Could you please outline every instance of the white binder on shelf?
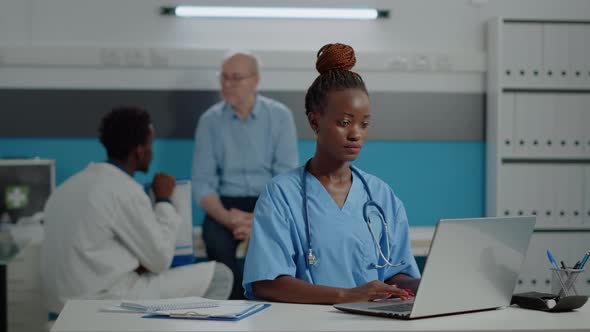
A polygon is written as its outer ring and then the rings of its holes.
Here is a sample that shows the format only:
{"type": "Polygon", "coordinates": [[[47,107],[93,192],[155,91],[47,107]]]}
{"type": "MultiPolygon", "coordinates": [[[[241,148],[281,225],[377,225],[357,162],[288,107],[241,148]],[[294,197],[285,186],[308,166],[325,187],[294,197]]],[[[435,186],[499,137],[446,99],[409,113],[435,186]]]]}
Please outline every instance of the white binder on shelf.
{"type": "Polygon", "coordinates": [[[554,127],[555,127],[554,117],[556,106],[556,94],[548,94],[544,93],[536,96],[538,102],[537,107],[537,116],[533,119],[534,137],[532,150],[535,156],[548,157],[552,157],[552,154],[556,140],[554,127]],[[535,144],[535,140],[538,140],[538,144],[535,144]]]}
{"type": "Polygon", "coordinates": [[[526,157],[545,157],[550,156],[554,142],[553,131],[554,104],[555,102],[553,94],[527,93],[520,93],[516,95],[515,126],[516,141],[515,150],[519,156],[526,157]]]}
{"type": "Polygon", "coordinates": [[[505,157],[509,157],[514,155],[514,148],[515,144],[514,137],[515,105],[515,94],[511,93],[504,93],[501,98],[502,102],[498,114],[498,139],[500,158],[505,157]]]}
{"type": "Polygon", "coordinates": [[[590,54],[590,24],[584,24],[582,28],[584,32],[583,31],[584,38],[583,36],[584,42],[584,51],[583,55],[585,62],[583,66],[584,66],[584,70],[586,71],[586,75],[581,75],[585,77],[584,78],[583,82],[582,82],[586,88],[590,88],[590,75],[587,73],[590,72],[590,57],[587,55],[590,54]]]}
{"type": "Polygon", "coordinates": [[[564,157],[570,155],[571,151],[570,145],[574,142],[570,141],[571,137],[570,130],[570,120],[568,116],[569,101],[568,100],[570,94],[558,94],[556,97],[556,106],[554,110],[554,136],[556,141],[553,147],[552,155],[558,157],[564,157]]]}
{"type": "MultiPolygon", "coordinates": [[[[579,96],[583,105],[582,114],[583,121],[582,122],[582,133],[583,131],[582,140],[583,140],[582,144],[584,147],[582,152],[584,157],[589,158],[590,156],[590,98],[590,94],[582,94],[579,96]]],[[[590,68],[590,59],[589,64],[588,68],[590,68]]],[[[587,70],[590,72],[590,69],[587,70]]],[[[590,77],[590,73],[588,76],[590,77]]]]}
{"type": "Polygon", "coordinates": [[[566,87],[569,80],[569,47],[568,38],[570,25],[566,24],[557,24],[549,23],[543,25],[543,52],[544,74],[544,80],[546,84],[552,87],[566,87]]]}
{"type": "Polygon", "coordinates": [[[565,227],[569,226],[567,222],[568,221],[567,214],[567,197],[568,193],[567,182],[567,174],[564,173],[567,171],[567,165],[553,165],[552,167],[553,171],[554,187],[553,191],[554,195],[554,219],[553,217],[554,224],[551,226],[560,227],[565,227]]]}
{"type": "Polygon", "coordinates": [[[568,170],[567,175],[567,185],[569,189],[568,194],[568,203],[567,207],[569,210],[569,224],[573,226],[583,226],[584,186],[584,166],[577,164],[570,164],[571,170],[568,170]]]}
{"type": "MultiPolygon", "coordinates": [[[[584,185],[584,214],[583,212],[584,218],[584,226],[590,228],[590,165],[587,164],[583,166],[584,170],[584,178],[585,176],[584,185]]],[[[589,266],[589,271],[590,269],[590,264],[589,266]]]]}
{"type": "Polygon", "coordinates": [[[539,182],[540,178],[538,172],[539,174],[539,165],[535,164],[524,164],[519,167],[522,168],[521,175],[524,182],[522,186],[524,191],[523,200],[523,215],[539,215],[541,192],[541,186],[539,182]]]}
{"type": "Polygon", "coordinates": [[[500,167],[499,177],[497,213],[498,216],[516,216],[518,203],[517,198],[518,193],[516,193],[515,183],[517,176],[514,164],[504,164],[500,167]]]}
{"type": "Polygon", "coordinates": [[[584,148],[584,127],[585,127],[583,114],[585,105],[583,105],[584,95],[580,94],[556,94],[556,107],[554,115],[555,120],[555,133],[556,143],[554,146],[553,153],[555,156],[571,158],[578,158],[583,156],[584,148]]]}
{"type": "Polygon", "coordinates": [[[583,87],[587,81],[586,79],[589,66],[587,66],[587,59],[590,53],[590,26],[583,24],[571,24],[568,29],[568,61],[571,74],[568,81],[568,86],[579,87],[583,87]]]}
{"type": "Polygon", "coordinates": [[[529,24],[530,26],[526,31],[526,40],[524,53],[526,57],[525,66],[524,83],[528,86],[538,86],[542,85],[543,81],[542,73],[543,69],[543,30],[541,24],[529,24]]]}
{"type": "Polygon", "coordinates": [[[543,238],[544,233],[534,232],[531,238],[525,259],[519,277],[522,282],[519,288],[523,291],[538,291],[540,285],[538,281],[542,278],[543,274],[542,273],[544,268],[548,267],[544,264],[540,264],[540,262],[545,262],[541,260],[541,254],[544,254],[547,248],[543,238]]]}
{"type": "Polygon", "coordinates": [[[519,69],[524,63],[524,53],[522,49],[522,40],[524,40],[524,30],[522,29],[523,25],[519,24],[505,24],[503,31],[503,44],[501,48],[502,52],[501,58],[503,67],[499,68],[501,71],[502,83],[506,85],[517,85],[522,82],[521,79],[517,73],[519,69]]]}
{"type": "Polygon", "coordinates": [[[530,24],[508,23],[504,27],[503,37],[504,41],[502,58],[504,65],[501,76],[505,85],[516,86],[527,84],[538,84],[541,82],[542,58],[543,51],[542,24],[530,24]]]}
{"type": "MultiPolygon", "coordinates": [[[[572,154],[577,158],[584,156],[584,141],[586,133],[585,130],[586,125],[584,122],[585,118],[584,113],[590,113],[590,104],[584,103],[590,101],[585,94],[573,94],[569,100],[568,112],[568,116],[571,120],[571,140],[573,141],[572,154]]],[[[590,117],[588,119],[590,122],[590,117]]]]}
{"type": "Polygon", "coordinates": [[[560,164],[554,166],[555,174],[554,178],[556,182],[555,185],[557,219],[558,226],[563,226],[568,227],[581,225],[581,213],[583,202],[583,169],[580,165],[574,164],[560,164]]]}
{"type": "Polygon", "coordinates": [[[512,167],[512,180],[511,187],[512,197],[515,214],[518,216],[530,215],[527,211],[529,200],[529,190],[526,186],[527,177],[526,176],[526,170],[525,166],[518,164],[514,164],[512,167]]]}
{"type": "Polygon", "coordinates": [[[555,202],[554,192],[555,188],[553,180],[553,165],[549,164],[537,164],[537,175],[539,183],[539,200],[540,206],[537,217],[537,226],[549,226],[554,224],[553,221],[555,217],[555,210],[554,206],[555,202]]]}
{"type": "Polygon", "coordinates": [[[530,152],[527,146],[530,144],[529,139],[531,139],[531,132],[533,129],[529,122],[529,118],[533,117],[534,104],[532,108],[533,100],[530,98],[535,95],[521,93],[515,94],[515,108],[514,139],[514,151],[517,156],[522,157],[527,157],[530,152]]]}

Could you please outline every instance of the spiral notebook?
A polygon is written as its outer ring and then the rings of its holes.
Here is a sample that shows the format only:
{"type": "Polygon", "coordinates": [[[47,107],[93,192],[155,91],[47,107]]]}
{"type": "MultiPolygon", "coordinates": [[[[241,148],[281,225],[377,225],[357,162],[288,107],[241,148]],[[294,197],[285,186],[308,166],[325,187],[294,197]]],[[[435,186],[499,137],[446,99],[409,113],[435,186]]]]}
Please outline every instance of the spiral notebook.
{"type": "Polygon", "coordinates": [[[123,310],[151,313],[152,312],[191,309],[202,309],[219,307],[219,303],[216,301],[200,297],[187,297],[183,298],[179,298],[156,300],[141,300],[139,301],[135,300],[131,301],[127,300],[122,301],[119,306],[123,310]]]}

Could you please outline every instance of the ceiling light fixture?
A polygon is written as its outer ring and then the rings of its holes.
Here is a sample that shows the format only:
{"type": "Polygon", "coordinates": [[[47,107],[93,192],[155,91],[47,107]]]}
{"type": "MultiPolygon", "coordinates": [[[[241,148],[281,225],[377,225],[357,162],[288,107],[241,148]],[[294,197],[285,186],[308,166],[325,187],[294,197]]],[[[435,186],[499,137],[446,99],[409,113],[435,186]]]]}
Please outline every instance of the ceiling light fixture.
{"type": "Polygon", "coordinates": [[[389,17],[389,11],[367,8],[317,8],[285,7],[239,7],[217,6],[177,6],[173,7],[161,7],[161,15],[194,18],[264,18],[287,19],[326,19],[371,20],[389,17]]]}

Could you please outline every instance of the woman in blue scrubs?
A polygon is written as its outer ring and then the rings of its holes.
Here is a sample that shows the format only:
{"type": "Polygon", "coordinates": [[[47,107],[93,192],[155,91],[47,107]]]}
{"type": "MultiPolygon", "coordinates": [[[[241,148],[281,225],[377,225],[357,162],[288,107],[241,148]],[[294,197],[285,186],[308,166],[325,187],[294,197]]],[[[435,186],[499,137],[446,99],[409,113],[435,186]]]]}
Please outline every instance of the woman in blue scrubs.
{"type": "Polygon", "coordinates": [[[268,184],[258,200],[254,213],[253,227],[245,264],[244,283],[246,297],[294,303],[318,303],[329,304],[372,300],[391,297],[410,298],[415,290],[405,285],[415,286],[420,275],[410,248],[407,217],[403,204],[388,185],[381,180],[351,165],[358,156],[367,137],[371,115],[369,96],[362,77],[351,70],[356,61],[354,51],[349,45],[329,44],[319,49],[316,67],[320,74],[308,89],[305,104],[309,124],[318,137],[314,156],[303,166],[276,177],[268,184]]]}

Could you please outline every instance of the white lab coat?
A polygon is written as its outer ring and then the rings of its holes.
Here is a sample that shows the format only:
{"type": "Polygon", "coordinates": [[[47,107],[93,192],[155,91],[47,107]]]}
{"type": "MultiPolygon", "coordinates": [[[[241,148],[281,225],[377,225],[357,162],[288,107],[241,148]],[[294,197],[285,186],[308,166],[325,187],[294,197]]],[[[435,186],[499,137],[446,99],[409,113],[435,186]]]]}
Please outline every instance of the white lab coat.
{"type": "Polygon", "coordinates": [[[79,298],[87,299],[124,298],[156,298],[180,296],[200,296],[206,292],[213,276],[215,262],[204,263],[168,270],[174,254],[177,229],[180,223],[180,218],[171,203],[161,202],[153,207],[142,187],[129,175],[117,167],[108,163],[91,163],[86,169],[70,178],[51,195],[45,207],[45,236],[41,258],[42,270],[42,282],[49,311],[59,312],[68,299],[79,298]],[[134,271],[141,265],[151,272],[139,275],[134,271]]]}

